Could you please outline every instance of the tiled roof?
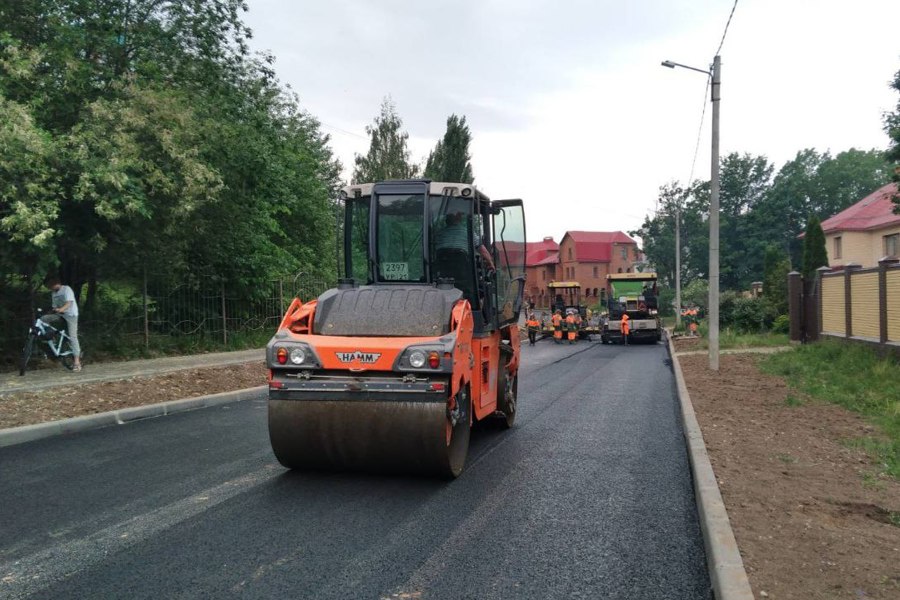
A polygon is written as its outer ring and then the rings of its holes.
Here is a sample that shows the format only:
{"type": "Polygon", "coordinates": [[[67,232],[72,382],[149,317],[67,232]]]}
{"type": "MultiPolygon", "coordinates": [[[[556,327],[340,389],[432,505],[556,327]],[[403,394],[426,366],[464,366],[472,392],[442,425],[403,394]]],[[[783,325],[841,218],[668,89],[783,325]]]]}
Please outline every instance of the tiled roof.
{"type": "Polygon", "coordinates": [[[529,264],[526,266],[538,266],[549,265],[554,264],[554,265],[559,263],[559,256],[558,252],[556,253],[552,253],[542,260],[533,264],[529,264]]]}
{"type": "Polygon", "coordinates": [[[536,266],[552,256],[557,256],[558,252],[559,246],[552,238],[546,238],[540,242],[528,242],[526,245],[526,266],[536,266]]]}
{"type": "Polygon", "coordinates": [[[606,232],[568,231],[565,235],[571,237],[575,244],[575,259],[579,262],[610,262],[612,254],[612,247],[614,243],[623,244],[637,244],[634,240],[621,231],[606,232]]]}
{"type": "Polygon", "coordinates": [[[893,213],[894,205],[890,199],[898,192],[897,184],[891,183],[880,188],[848,208],[822,222],[822,227],[825,233],[840,231],[860,231],[877,229],[896,224],[900,224],[900,215],[893,213]]]}

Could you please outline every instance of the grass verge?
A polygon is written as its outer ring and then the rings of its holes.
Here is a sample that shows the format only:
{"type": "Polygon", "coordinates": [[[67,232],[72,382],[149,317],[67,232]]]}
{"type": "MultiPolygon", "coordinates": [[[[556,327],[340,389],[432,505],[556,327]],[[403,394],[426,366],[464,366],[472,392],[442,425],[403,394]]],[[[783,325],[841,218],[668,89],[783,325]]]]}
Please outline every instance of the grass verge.
{"type": "Polygon", "coordinates": [[[792,351],[770,355],[759,362],[762,371],[784,377],[790,385],[817,399],[836,404],[865,416],[883,432],[884,436],[854,440],[853,445],[862,448],[877,459],[886,473],[900,480],[900,363],[893,357],[881,357],[872,349],[860,344],[848,344],[833,340],[824,340],[817,343],[800,346],[792,351]]]}
{"type": "MultiPolygon", "coordinates": [[[[788,335],[768,332],[758,333],[742,333],[730,328],[720,329],[719,342],[720,349],[731,349],[752,348],[786,346],[790,344],[788,335]]],[[[708,349],[708,329],[704,321],[698,329],[701,339],[696,347],[698,349],[708,349]]]]}

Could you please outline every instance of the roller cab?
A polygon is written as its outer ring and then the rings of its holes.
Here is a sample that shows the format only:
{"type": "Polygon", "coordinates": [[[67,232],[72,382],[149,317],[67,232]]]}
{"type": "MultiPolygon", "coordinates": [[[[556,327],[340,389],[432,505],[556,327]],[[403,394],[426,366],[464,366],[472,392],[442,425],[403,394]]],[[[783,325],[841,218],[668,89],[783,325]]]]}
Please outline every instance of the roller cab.
{"type": "Polygon", "coordinates": [[[308,302],[294,300],[267,348],[269,375],[268,417],[270,438],[276,458],[288,468],[421,473],[457,477],[465,464],[472,422],[487,419],[509,428],[515,420],[519,355],[518,321],[524,284],[525,226],[521,200],[492,201],[469,184],[408,180],[348,186],[341,194],[344,205],[344,276],[337,287],[308,302]]]}

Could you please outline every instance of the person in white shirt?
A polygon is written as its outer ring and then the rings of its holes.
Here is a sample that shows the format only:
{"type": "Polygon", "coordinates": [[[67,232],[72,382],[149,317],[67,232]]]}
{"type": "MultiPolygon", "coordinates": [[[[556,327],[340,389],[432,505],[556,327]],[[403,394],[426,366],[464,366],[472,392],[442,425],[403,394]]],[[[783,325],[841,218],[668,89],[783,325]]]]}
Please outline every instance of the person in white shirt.
{"type": "Polygon", "coordinates": [[[74,371],[81,371],[81,352],[78,337],[78,307],[73,290],[68,286],[62,285],[58,277],[51,276],[46,279],[46,286],[51,290],[52,312],[40,318],[51,325],[62,320],[65,321],[67,333],[71,340],[71,347],[74,357],[74,371]]]}

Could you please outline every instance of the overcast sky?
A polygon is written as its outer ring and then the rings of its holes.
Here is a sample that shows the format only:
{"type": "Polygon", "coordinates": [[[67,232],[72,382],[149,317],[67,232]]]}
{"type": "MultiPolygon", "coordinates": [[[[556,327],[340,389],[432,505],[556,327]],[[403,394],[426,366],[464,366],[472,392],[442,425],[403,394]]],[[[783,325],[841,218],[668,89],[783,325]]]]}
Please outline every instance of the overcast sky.
{"type": "MultiPolygon", "coordinates": [[[[659,186],[673,180],[688,181],[704,102],[708,99],[705,74],[659,66],[666,59],[708,70],[722,35],[734,0],[249,0],[248,23],[254,32],[253,49],[273,52],[279,78],[298,93],[303,107],[320,120],[349,179],[355,153],[365,154],[369,144],[363,128],[372,122],[385,95],[391,95],[408,132],[413,159],[422,162],[444,131],[448,114],[466,115],[474,137],[471,149],[476,185],[493,199],[521,197],[525,200],[529,241],[552,235],[558,242],[567,229],[608,231],[636,229],[654,209],[659,186]]],[[[806,146],[835,153],[854,147],[886,149],[889,141],[882,128],[883,113],[897,107],[898,95],[888,84],[900,67],[900,0],[739,0],[722,51],[721,151],[766,155],[778,168],[806,146]]],[[[693,177],[710,178],[710,111],[708,107],[693,177]]]]}

